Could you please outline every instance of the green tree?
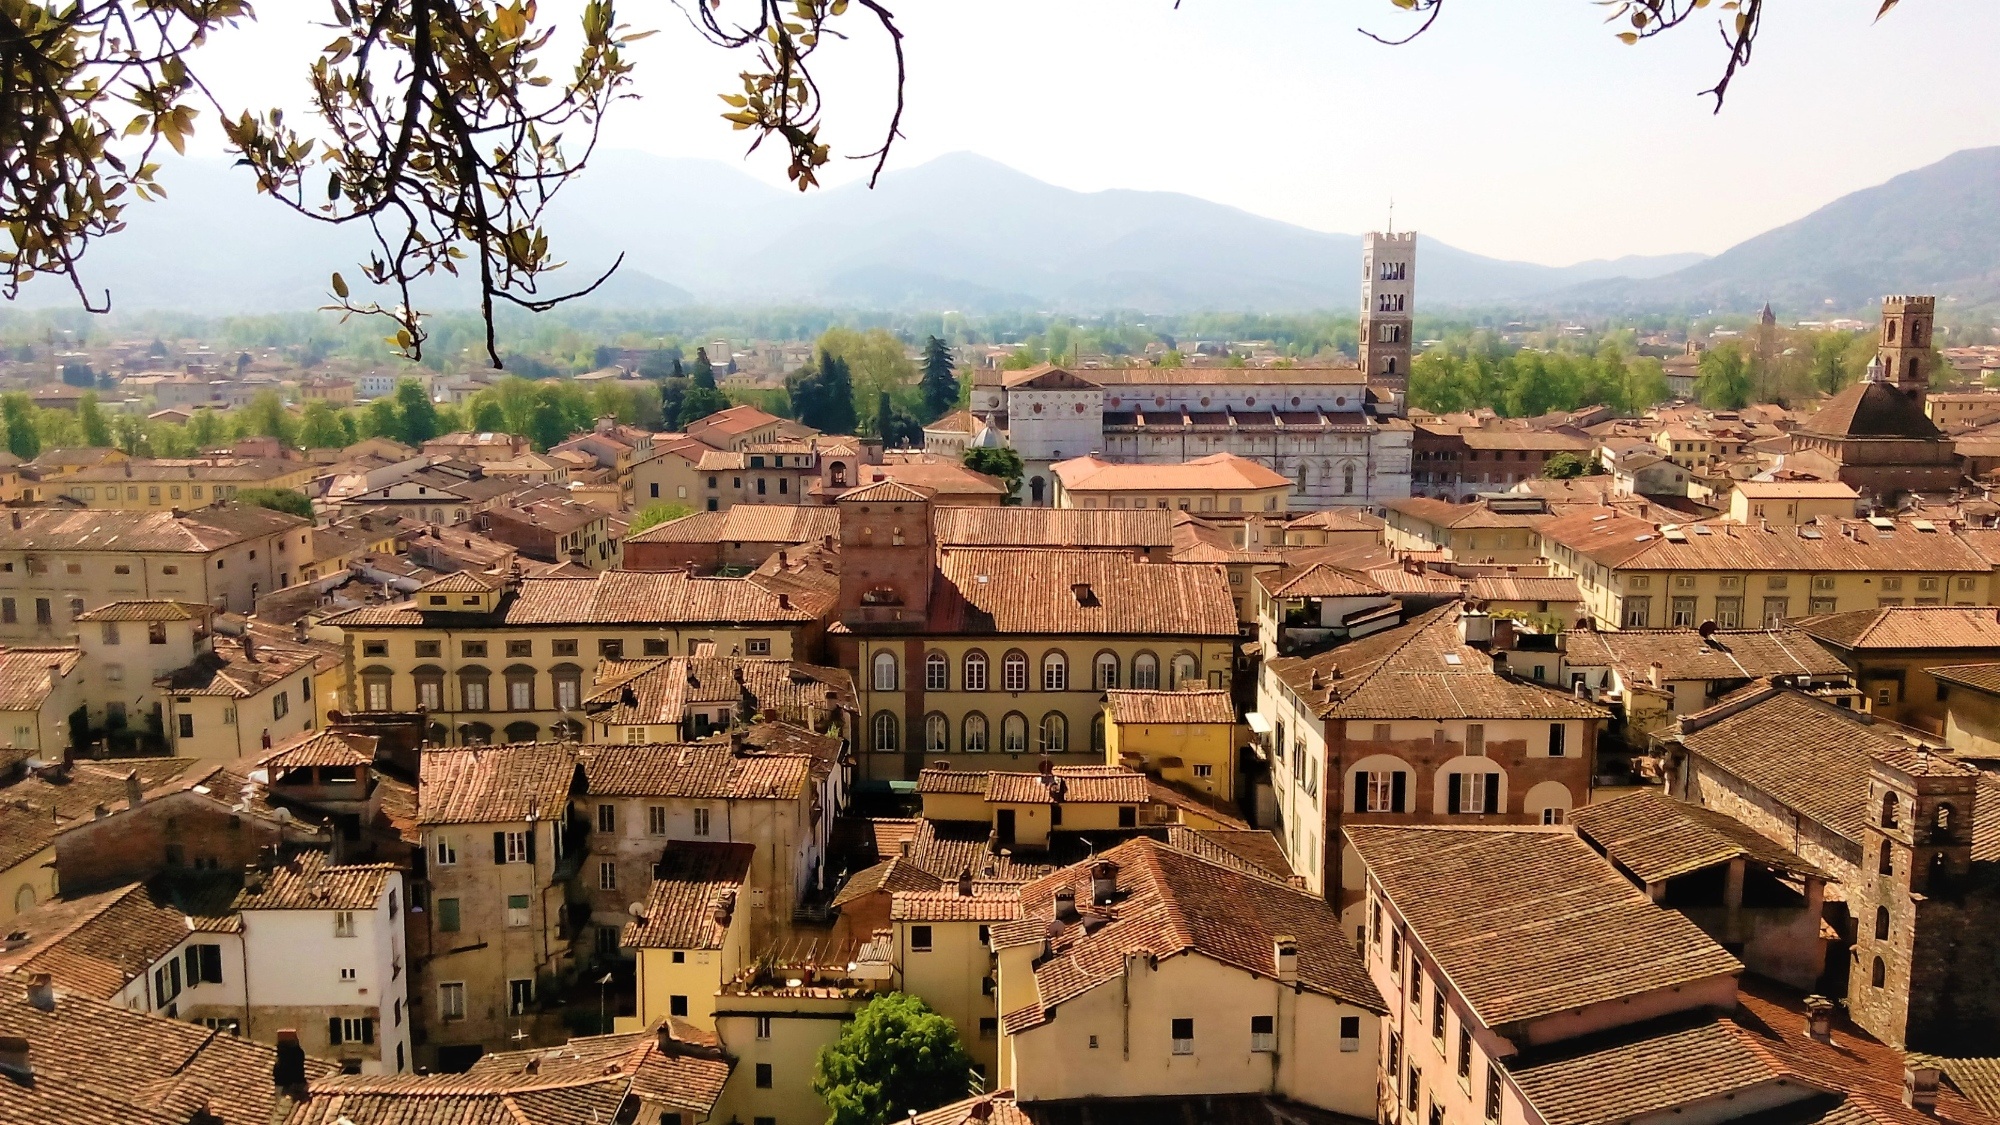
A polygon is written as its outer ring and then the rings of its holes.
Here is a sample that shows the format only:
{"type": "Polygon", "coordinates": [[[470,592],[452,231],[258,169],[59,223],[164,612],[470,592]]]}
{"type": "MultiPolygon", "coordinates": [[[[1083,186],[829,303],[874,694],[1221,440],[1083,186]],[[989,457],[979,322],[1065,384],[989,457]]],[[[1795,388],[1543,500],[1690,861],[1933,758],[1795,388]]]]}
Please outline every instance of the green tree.
{"type": "Polygon", "coordinates": [[[395,408],[400,432],[399,439],[410,446],[418,446],[441,433],[437,410],[422,384],[415,379],[399,380],[394,395],[395,408]]]}
{"type": "Polygon", "coordinates": [[[526,430],[526,434],[537,450],[544,452],[563,441],[573,432],[559,404],[553,398],[543,397],[535,403],[526,430]]]}
{"type": "Polygon", "coordinates": [[[875,432],[882,442],[885,449],[898,448],[922,448],[924,443],[922,424],[907,410],[893,403],[891,396],[883,391],[878,396],[875,424],[875,432]]]}
{"type": "Polygon", "coordinates": [[[1000,479],[1007,489],[1006,503],[1019,503],[1016,494],[1025,471],[1024,463],[1016,451],[1005,447],[974,447],[966,450],[962,457],[963,464],[974,471],[1000,479]]]}
{"type": "Polygon", "coordinates": [[[97,395],[94,391],[86,391],[80,396],[77,407],[78,420],[82,429],[84,445],[92,447],[110,447],[114,444],[110,427],[101,411],[97,395]]]}
{"type": "Polygon", "coordinates": [[[263,436],[276,438],[286,445],[296,445],[297,426],[276,390],[265,390],[257,393],[236,419],[240,424],[244,436],[263,436]]]}
{"type": "Polygon", "coordinates": [[[338,448],[345,444],[345,433],[338,413],[328,401],[315,399],[305,403],[298,430],[298,445],[304,449],[317,449],[338,448]]]}
{"type": "Polygon", "coordinates": [[[483,391],[475,396],[471,404],[470,425],[475,432],[502,432],[507,429],[505,414],[496,396],[483,391]]]}
{"type": "Polygon", "coordinates": [[[206,407],[194,410],[187,428],[187,436],[193,448],[197,450],[210,448],[218,444],[222,437],[222,419],[218,412],[206,407]]]}
{"type": "MultiPolygon", "coordinates": [[[[880,394],[886,392],[900,405],[915,406],[918,400],[918,371],[902,341],[885,329],[875,328],[864,332],[836,326],[823,333],[816,344],[820,353],[838,358],[844,362],[853,391],[852,395],[856,411],[873,410],[880,394]]],[[[852,432],[845,429],[831,432],[852,432]]]]}
{"type": "Polygon", "coordinates": [[[1543,466],[1541,474],[1546,479],[1569,479],[1585,475],[1589,472],[1589,466],[1583,457],[1571,452],[1562,452],[1549,457],[1543,466]]]}
{"type": "Polygon", "coordinates": [[[8,450],[21,460],[33,460],[41,450],[41,441],[34,414],[34,406],[26,394],[17,392],[0,396],[0,422],[5,422],[8,450]]]}
{"type": "Polygon", "coordinates": [[[246,488],[237,492],[234,498],[236,502],[296,515],[309,520],[315,518],[311,500],[304,493],[291,489],[263,488],[246,488]]]}
{"type": "Polygon", "coordinates": [[[61,381],[68,385],[80,387],[92,387],[96,385],[96,376],[90,364],[78,361],[70,361],[63,364],[61,370],[61,381]]]}
{"type": "Polygon", "coordinates": [[[402,441],[403,425],[394,397],[385,397],[373,400],[363,413],[360,429],[369,437],[379,437],[397,441],[402,441]]]}
{"type": "Polygon", "coordinates": [[[716,389],[713,365],[707,354],[705,347],[699,347],[697,351],[689,374],[695,387],[711,390],[716,389]]]}
{"type": "Polygon", "coordinates": [[[832,1112],[827,1125],[882,1125],[962,1099],[973,1089],[972,1060],[963,1048],[954,1025],[911,993],[891,992],[871,998],[842,1029],[838,1039],[818,1054],[811,1085],[832,1112]]]}
{"type": "Polygon", "coordinates": [[[854,432],[858,421],[851,371],[846,359],[822,350],[816,357],[787,377],[787,390],[798,421],[826,433],[849,434],[854,432]]]}
{"type": "Polygon", "coordinates": [[[687,516],[694,512],[688,506],[676,503],[658,502],[641,507],[632,517],[628,526],[628,533],[636,533],[656,525],[687,516]]]}
{"type": "Polygon", "coordinates": [[[732,404],[725,394],[712,385],[712,376],[711,385],[703,388],[698,381],[694,381],[681,400],[677,426],[683,430],[692,423],[722,410],[728,409],[732,404]]]}
{"type": "Polygon", "coordinates": [[[1732,343],[1712,349],[1704,354],[1699,364],[1695,392],[1702,403],[1714,409],[1739,409],[1749,403],[1753,386],[1753,377],[1743,352],[1732,343]]]}
{"type": "Polygon", "coordinates": [[[935,335],[926,337],[920,387],[924,410],[921,420],[928,423],[948,413],[958,402],[959,384],[950,350],[944,341],[935,335]]]}

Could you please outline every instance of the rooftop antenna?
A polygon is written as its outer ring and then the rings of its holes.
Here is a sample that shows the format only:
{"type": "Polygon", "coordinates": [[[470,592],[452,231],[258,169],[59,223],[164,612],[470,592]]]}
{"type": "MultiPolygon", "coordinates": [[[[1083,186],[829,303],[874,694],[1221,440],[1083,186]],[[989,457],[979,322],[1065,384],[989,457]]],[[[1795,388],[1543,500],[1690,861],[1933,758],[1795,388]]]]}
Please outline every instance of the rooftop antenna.
{"type": "Polygon", "coordinates": [[[1393,197],[1391,195],[1388,206],[1388,215],[1387,234],[1393,237],[1394,231],[1393,218],[1394,204],[1393,197]]]}

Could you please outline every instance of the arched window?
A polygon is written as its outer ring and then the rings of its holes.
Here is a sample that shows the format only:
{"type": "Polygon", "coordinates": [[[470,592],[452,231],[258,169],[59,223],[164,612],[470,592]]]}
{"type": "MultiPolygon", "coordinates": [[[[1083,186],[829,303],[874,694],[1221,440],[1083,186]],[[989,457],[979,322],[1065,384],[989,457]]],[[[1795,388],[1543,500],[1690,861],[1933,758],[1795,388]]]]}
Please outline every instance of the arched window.
{"type": "Polygon", "coordinates": [[[964,657],[963,689],[967,691],[986,691],[988,686],[988,658],[981,650],[972,650],[964,657]]]}
{"type": "Polygon", "coordinates": [[[1116,654],[1108,651],[1099,653],[1094,660],[1093,685],[1099,691],[1117,689],[1119,685],[1119,660],[1116,654]]]}
{"type": "Polygon", "coordinates": [[[14,909],[17,914],[25,912],[33,908],[36,900],[33,885],[25,884],[18,889],[14,903],[14,909]]]}
{"type": "Polygon", "coordinates": [[[941,652],[933,651],[926,656],[925,667],[925,687],[927,691],[947,691],[949,682],[949,659],[941,652]]]}
{"type": "Polygon", "coordinates": [[[1887,320],[1884,326],[1886,333],[1886,342],[1893,344],[1896,340],[1897,336],[1897,328],[1898,322],[1893,319],[1887,320]]]}
{"type": "Polygon", "coordinates": [[[1884,828],[1895,828],[1899,826],[1899,796],[1893,792],[1884,793],[1882,801],[1880,826],[1884,828]]]}
{"type": "Polygon", "coordinates": [[[830,465],[830,483],[837,488],[844,488],[847,484],[847,468],[843,462],[836,461],[830,465]]]}
{"type": "Polygon", "coordinates": [[[987,718],[979,712],[971,712],[965,717],[963,725],[963,741],[962,748],[965,753],[985,753],[989,747],[987,718]]]}
{"type": "Polygon", "coordinates": [[[872,677],[873,689],[877,691],[899,691],[899,681],[897,659],[892,652],[883,651],[875,654],[872,661],[872,677]]]}
{"type": "Polygon", "coordinates": [[[1068,682],[1066,657],[1061,651],[1054,651],[1045,655],[1043,662],[1043,691],[1058,692],[1067,690],[1068,682]]]}
{"type": "Polygon", "coordinates": [[[925,751],[933,753],[949,752],[949,719],[940,712],[930,712],[925,719],[925,751]]]}
{"type": "Polygon", "coordinates": [[[1884,960],[1879,956],[1873,959],[1871,971],[1871,986],[1878,988],[1884,987],[1886,981],[1886,966],[1884,960]]]}
{"type": "Polygon", "coordinates": [[[1133,666],[1132,686],[1136,689],[1155,690],[1159,685],[1159,665],[1157,657],[1150,652],[1141,652],[1134,657],[1133,666]]]}
{"type": "Polygon", "coordinates": [[[1042,476],[1036,476],[1030,479],[1030,498],[1032,504],[1039,505],[1043,502],[1046,484],[1042,476]]]}
{"type": "Polygon", "coordinates": [[[1006,714],[1002,722],[1002,748],[1004,752],[1015,754],[1025,753],[1027,746],[1027,725],[1025,716],[1017,712],[1006,714]]]}
{"type": "Polygon", "coordinates": [[[1947,803],[1942,803],[1936,809],[1933,816],[1933,836],[1938,839],[1948,839],[1952,831],[1952,806],[1947,803]]]}
{"type": "Polygon", "coordinates": [[[1179,653],[1174,658],[1172,667],[1173,675],[1171,686],[1176,690],[1189,681],[1199,680],[1200,674],[1198,661],[1191,653],[1179,653]]]}
{"type": "Polygon", "coordinates": [[[492,742],[493,728],[488,724],[481,722],[472,722],[460,726],[461,744],[470,746],[487,745],[492,742]]]}
{"type": "Polygon", "coordinates": [[[504,732],[506,741],[510,743],[528,743],[537,742],[539,735],[539,727],[533,722],[520,721],[508,725],[504,732]]]}
{"type": "Polygon", "coordinates": [[[1887,941],[1890,936],[1891,921],[1888,909],[1884,906],[1877,906],[1875,916],[1875,939],[1879,941],[1887,941]]]}
{"type": "Polygon", "coordinates": [[[1046,753],[1067,753],[1067,719],[1062,713],[1052,712],[1044,716],[1041,725],[1041,752],[1046,753]]]}
{"type": "Polygon", "coordinates": [[[1104,753],[1107,746],[1107,720],[1104,712],[1100,710],[1093,715],[1091,730],[1091,750],[1096,753],[1104,753]]]}
{"type": "Polygon", "coordinates": [[[1343,492],[1350,495],[1354,492],[1355,478],[1355,470],[1353,464],[1347,464],[1342,468],[1343,484],[1343,492]]]}
{"type": "Polygon", "coordinates": [[[1397,362],[1395,357],[1391,356],[1386,359],[1384,374],[1394,376],[1397,372],[1397,362]]]}
{"type": "Polygon", "coordinates": [[[1440,811],[1447,814],[1477,815],[1505,813],[1507,806],[1504,773],[1490,765],[1490,760],[1481,758],[1460,758],[1451,764],[1438,782],[1443,789],[1440,811]]]}
{"type": "Polygon", "coordinates": [[[1028,690],[1028,662],[1025,654],[1015,651],[1006,654],[1003,659],[1003,690],[1016,693],[1028,690]]]}
{"type": "Polygon", "coordinates": [[[1893,846],[1891,842],[1884,840],[1881,845],[1878,863],[1878,874],[1889,875],[1894,874],[1893,857],[1893,846]]]}
{"type": "Polygon", "coordinates": [[[1906,360],[1906,379],[1913,382],[1918,380],[1920,367],[1919,360],[1915,357],[1911,357],[1906,360]]]}
{"type": "Polygon", "coordinates": [[[884,710],[876,713],[872,721],[873,749],[877,751],[892,752],[899,749],[899,738],[898,721],[892,712],[884,710]]]}

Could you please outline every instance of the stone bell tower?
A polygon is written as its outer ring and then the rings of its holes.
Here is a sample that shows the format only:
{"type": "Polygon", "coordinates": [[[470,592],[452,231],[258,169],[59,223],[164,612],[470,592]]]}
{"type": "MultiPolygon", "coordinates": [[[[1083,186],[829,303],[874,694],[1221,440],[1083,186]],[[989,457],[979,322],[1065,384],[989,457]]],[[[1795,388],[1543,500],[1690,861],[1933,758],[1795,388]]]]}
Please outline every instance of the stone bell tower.
{"type": "Polygon", "coordinates": [[[1935,296],[1889,296],[1884,298],[1878,355],[1883,363],[1887,380],[1919,401],[1927,394],[1933,373],[1930,369],[1935,296]]]}
{"type": "Polygon", "coordinates": [[[1369,232],[1363,236],[1359,359],[1369,383],[1384,391],[1392,391],[1401,401],[1407,390],[1412,351],[1416,236],[1414,232],[1398,233],[1369,232]]]}

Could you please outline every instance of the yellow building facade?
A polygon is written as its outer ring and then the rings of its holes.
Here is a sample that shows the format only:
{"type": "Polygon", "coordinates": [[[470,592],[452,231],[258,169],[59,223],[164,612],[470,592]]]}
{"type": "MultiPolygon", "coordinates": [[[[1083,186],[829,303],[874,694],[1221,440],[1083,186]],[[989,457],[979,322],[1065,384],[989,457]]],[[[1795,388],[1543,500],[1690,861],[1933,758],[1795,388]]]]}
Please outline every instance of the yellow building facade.
{"type": "Polygon", "coordinates": [[[1106,692],[1106,764],[1126,766],[1159,776],[1163,780],[1226,801],[1235,800],[1235,751],[1237,744],[1237,718],[1227,690],[1152,692],[1119,690],[1106,692]]]}

